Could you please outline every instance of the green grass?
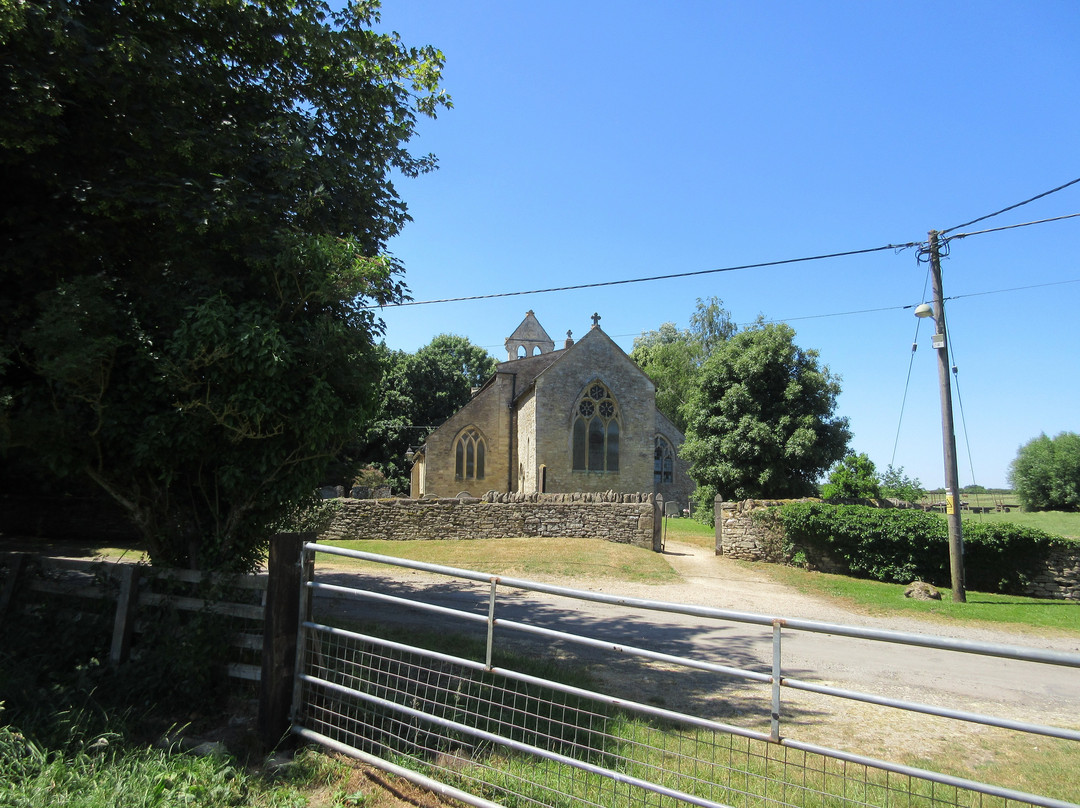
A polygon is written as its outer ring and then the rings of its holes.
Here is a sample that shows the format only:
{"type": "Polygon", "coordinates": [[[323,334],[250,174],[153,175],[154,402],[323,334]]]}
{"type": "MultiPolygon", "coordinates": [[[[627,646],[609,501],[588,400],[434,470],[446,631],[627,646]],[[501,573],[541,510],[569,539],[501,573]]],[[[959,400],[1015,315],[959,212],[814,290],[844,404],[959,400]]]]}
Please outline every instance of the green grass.
{"type": "MultiPolygon", "coordinates": [[[[976,805],[986,808],[1008,808],[1005,800],[938,784],[912,776],[907,777],[825,756],[706,729],[659,725],[655,722],[615,712],[604,721],[601,733],[590,736],[594,745],[577,748],[572,755],[630,776],[723,804],[760,808],[785,804],[832,808],[848,806],[905,806],[976,805]]],[[[398,762],[475,793],[479,782],[507,792],[485,793],[509,808],[539,805],[567,808],[586,803],[618,806],[638,804],[640,793],[597,773],[583,773],[562,762],[540,759],[492,746],[473,758],[456,758],[449,769],[436,767],[403,751],[398,762]]],[[[1038,751],[1032,755],[1030,740],[1014,743],[997,738],[981,747],[985,762],[966,765],[966,754],[948,754],[929,759],[914,754],[906,761],[909,765],[1063,800],[1076,799],[1074,773],[1080,762],[1080,750],[1064,742],[1038,741],[1038,751]]]]}
{"type": "MultiPolygon", "coordinates": [[[[501,539],[410,541],[406,542],[367,540],[326,542],[334,546],[512,577],[548,579],[572,576],[619,581],[654,583],[675,583],[680,579],[662,557],[649,549],[595,539],[573,538],[506,538],[501,539]]],[[[324,563],[365,566],[370,563],[325,555],[319,558],[324,563]]]]}
{"type": "Polygon", "coordinates": [[[709,526],[688,518],[670,518],[665,520],[665,541],[674,541],[692,545],[698,547],[715,551],[715,529],[709,526]]]}
{"type": "Polygon", "coordinates": [[[27,808],[63,805],[67,808],[164,808],[195,805],[205,808],[231,808],[242,805],[252,808],[290,808],[308,804],[307,796],[326,787],[328,782],[345,779],[346,773],[325,755],[301,756],[275,779],[246,769],[229,756],[197,756],[130,742],[121,732],[108,732],[62,748],[45,747],[14,726],[0,724],[0,805],[27,808]]]}
{"type": "MultiPolygon", "coordinates": [[[[1034,512],[1023,511],[1016,496],[1011,492],[1003,493],[963,493],[960,498],[971,507],[987,507],[996,509],[988,513],[974,513],[970,510],[961,510],[962,521],[1010,522],[1025,526],[1039,529],[1054,535],[1080,539],[1080,512],[1075,513],[1058,511],[1034,512]],[[1008,512],[997,510],[998,506],[1009,508],[1008,512]]],[[[922,501],[926,504],[943,501],[944,494],[938,493],[930,495],[922,501]]]]}
{"type": "Polygon", "coordinates": [[[962,523],[977,522],[1000,522],[1013,523],[1027,527],[1036,528],[1050,534],[1080,540],[1080,513],[1070,513],[1057,511],[1039,512],[1024,512],[1013,509],[1008,512],[995,512],[977,514],[969,511],[961,511],[962,523]]]}
{"type": "Polygon", "coordinates": [[[945,622],[993,623],[1016,627],[1025,627],[1053,633],[1068,633],[1080,636],[1080,601],[1050,600],[967,591],[967,603],[953,603],[950,589],[941,588],[942,601],[924,601],[904,598],[904,585],[883,583],[777,565],[758,565],[754,569],[763,571],[774,579],[807,594],[828,597],[856,611],[878,615],[903,614],[945,622]]]}

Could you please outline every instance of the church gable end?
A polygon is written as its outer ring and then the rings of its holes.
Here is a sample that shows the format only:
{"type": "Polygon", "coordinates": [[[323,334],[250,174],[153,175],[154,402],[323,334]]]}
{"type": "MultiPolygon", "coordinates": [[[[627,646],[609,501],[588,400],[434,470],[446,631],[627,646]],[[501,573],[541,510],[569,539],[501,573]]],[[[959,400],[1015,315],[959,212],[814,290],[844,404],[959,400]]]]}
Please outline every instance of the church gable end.
{"type": "Polygon", "coordinates": [[[535,382],[536,462],[545,467],[547,491],[589,491],[646,492],[653,490],[652,473],[655,433],[655,389],[653,383],[602,330],[594,326],[585,336],[563,351],[563,356],[537,376],[535,382]]]}

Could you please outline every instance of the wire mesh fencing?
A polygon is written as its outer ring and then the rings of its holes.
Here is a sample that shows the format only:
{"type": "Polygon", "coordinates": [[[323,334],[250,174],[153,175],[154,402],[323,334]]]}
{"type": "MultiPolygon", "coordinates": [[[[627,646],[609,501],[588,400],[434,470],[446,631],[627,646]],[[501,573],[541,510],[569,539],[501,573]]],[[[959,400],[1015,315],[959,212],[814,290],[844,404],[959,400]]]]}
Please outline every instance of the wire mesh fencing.
{"type": "MultiPolygon", "coordinates": [[[[487,638],[474,645],[451,639],[451,650],[431,650],[410,637],[392,639],[367,628],[331,626],[311,620],[309,604],[302,619],[295,701],[294,732],[371,761],[380,761],[423,784],[443,784],[452,796],[475,805],[554,806],[735,806],[741,808],[855,806],[882,808],[993,808],[1024,804],[1061,808],[1069,803],[799,742],[777,732],[778,688],[786,683],[778,660],[769,672],[736,669],[698,661],[698,669],[721,667],[724,675],[742,674],[760,688],[772,721],[754,730],[600,690],[594,681],[549,671],[531,672],[529,664],[502,664],[494,647],[494,627],[520,628],[520,624],[496,618],[497,589],[525,583],[467,572],[477,581],[490,580],[488,615],[428,604],[429,612],[488,626],[487,638]]],[[[304,585],[310,593],[332,590],[336,596],[397,601],[398,596],[325,584],[309,577],[304,585]]],[[[623,647],[618,653],[645,654],[647,665],[673,666],[674,656],[623,647]]],[[[535,627],[543,635],[557,634],[588,644],[603,640],[535,627]]],[[[1080,740],[1080,732],[1040,727],[1068,740],[1080,740]]],[[[454,635],[441,623],[431,623],[444,638],[454,635]]],[[[1080,657],[1052,662],[1080,666],[1080,657]]],[[[822,687],[792,679],[812,690],[822,687]]],[[[847,692],[839,698],[861,697],[847,692]]]]}

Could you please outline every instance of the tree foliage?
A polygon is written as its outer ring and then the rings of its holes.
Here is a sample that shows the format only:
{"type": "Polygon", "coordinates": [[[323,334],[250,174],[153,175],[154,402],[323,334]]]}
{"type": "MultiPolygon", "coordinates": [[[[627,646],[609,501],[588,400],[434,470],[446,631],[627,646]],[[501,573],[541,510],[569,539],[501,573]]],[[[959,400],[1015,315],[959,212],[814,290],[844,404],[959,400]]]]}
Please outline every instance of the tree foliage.
{"type": "Polygon", "coordinates": [[[643,333],[635,339],[630,357],[656,384],[656,407],[681,431],[686,431],[686,419],[681,409],[697,382],[697,376],[702,364],[709,355],[735,333],[736,328],[720,299],[712,296],[707,302],[698,298],[690,329],[678,329],[674,323],[663,323],[658,330],[643,333]]]}
{"type": "Polygon", "coordinates": [[[1062,432],[1052,439],[1043,434],[1021,447],[1010,467],[1009,480],[1024,509],[1034,511],[1047,510],[1080,511],[1080,435],[1072,432],[1062,432]]]}
{"type": "Polygon", "coordinates": [[[867,454],[848,452],[830,471],[827,481],[822,487],[821,497],[828,502],[851,500],[887,498],[916,503],[925,493],[919,480],[905,475],[903,467],[888,466],[884,472],[878,472],[874,464],[867,454]]]}
{"type": "Polygon", "coordinates": [[[92,480],[125,508],[144,536],[154,563],[211,567],[251,565],[268,534],[307,501],[332,454],[374,414],[379,378],[375,341],[382,327],[369,307],[402,299],[401,268],[384,248],[409,218],[390,175],[414,176],[435,167],[432,156],[413,156],[407,147],[419,115],[432,115],[449,101],[439,88],[442,54],[431,48],[408,48],[394,35],[374,32],[378,4],[360,1],[335,12],[322,1],[210,0],[41,0],[7,5],[0,19],[0,100],[0,170],[5,190],[0,209],[0,320],[5,342],[0,359],[0,434],[6,451],[61,475],[92,480]]]}
{"type": "Polygon", "coordinates": [[[895,467],[890,464],[879,476],[880,492],[882,497],[916,504],[926,493],[919,479],[914,477],[909,477],[905,474],[903,466],[895,467]]]}
{"type": "Polygon", "coordinates": [[[849,452],[830,470],[827,482],[822,488],[822,498],[827,501],[867,499],[875,499],[881,496],[879,477],[874,464],[866,453],[849,452]]]}
{"type": "Polygon", "coordinates": [[[803,350],[794,344],[794,330],[784,324],[760,324],[736,334],[716,348],[700,369],[697,385],[684,409],[688,426],[682,456],[690,462],[690,475],[701,486],[710,486],[726,498],[793,497],[815,493],[817,479],[845,453],[850,435],[845,418],[835,416],[836,398],[840,391],[838,379],[818,363],[816,350],[803,350]]]}

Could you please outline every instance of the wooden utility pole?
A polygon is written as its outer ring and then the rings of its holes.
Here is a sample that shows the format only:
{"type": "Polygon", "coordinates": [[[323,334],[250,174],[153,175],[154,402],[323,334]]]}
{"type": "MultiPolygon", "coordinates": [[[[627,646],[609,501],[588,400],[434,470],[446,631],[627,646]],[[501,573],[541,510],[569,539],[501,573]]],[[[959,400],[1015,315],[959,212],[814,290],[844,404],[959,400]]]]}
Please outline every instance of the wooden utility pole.
{"type": "Polygon", "coordinates": [[[929,233],[929,246],[933,296],[934,319],[937,329],[933,339],[938,358],[942,419],[946,512],[948,524],[951,586],[953,602],[966,602],[965,580],[957,463],[951,389],[951,381],[941,276],[939,232],[932,229],[929,233]]]}

